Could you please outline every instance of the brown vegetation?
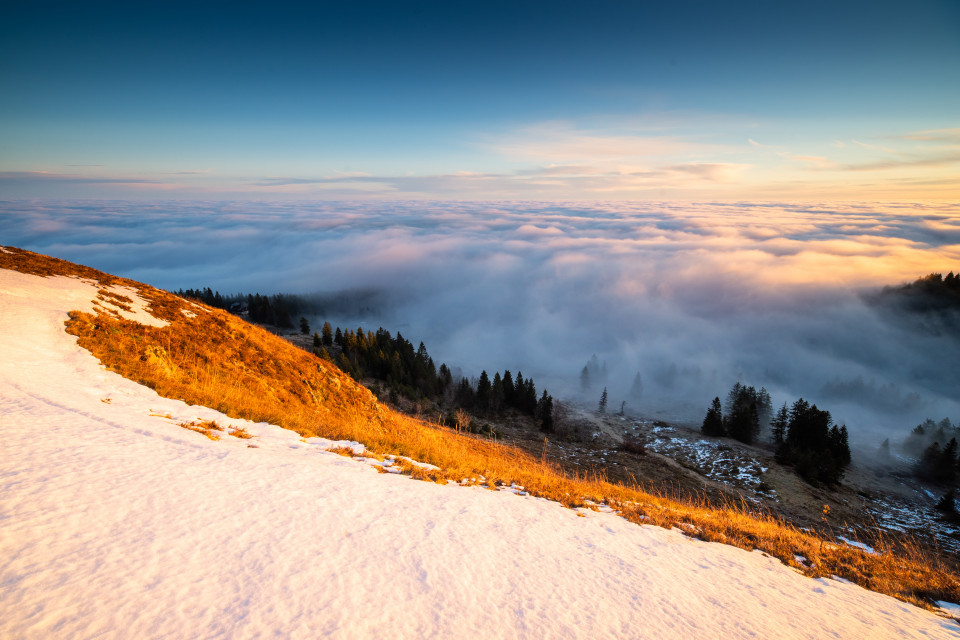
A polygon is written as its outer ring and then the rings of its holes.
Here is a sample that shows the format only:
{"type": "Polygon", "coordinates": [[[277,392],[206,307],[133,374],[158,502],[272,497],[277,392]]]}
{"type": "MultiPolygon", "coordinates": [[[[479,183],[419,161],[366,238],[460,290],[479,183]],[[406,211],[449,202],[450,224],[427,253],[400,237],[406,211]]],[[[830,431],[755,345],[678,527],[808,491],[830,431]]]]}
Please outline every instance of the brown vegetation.
{"type": "Polygon", "coordinates": [[[186,422],[178,423],[178,426],[204,435],[208,438],[215,441],[219,440],[220,436],[212,432],[215,431],[222,431],[222,428],[214,421],[196,421],[192,422],[186,422]]]}
{"type": "Polygon", "coordinates": [[[180,311],[197,307],[169,293],[51,258],[8,247],[13,253],[0,252],[0,266],[38,275],[75,275],[106,284],[121,284],[136,288],[153,315],[171,323],[159,329],[105,314],[71,313],[66,329],[108,368],[156,390],[160,395],[214,408],[232,417],[272,423],[309,436],[358,441],[375,454],[403,456],[438,466],[434,471],[406,463],[400,466],[412,477],[435,481],[481,478],[490,488],[516,483],[533,495],[549,498],[570,507],[588,507],[600,503],[610,505],[634,523],[680,528],[690,536],[765,552],[810,576],[838,575],[870,589],[928,607],[932,599],[960,602],[960,575],[954,566],[906,540],[878,539],[868,541],[878,552],[874,555],[804,532],[769,514],[758,513],[743,502],[714,507],[701,500],[673,501],[628,485],[609,482],[603,476],[566,473],[554,463],[511,447],[405,416],[380,405],[369,392],[331,364],[221,310],[209,308],[191,318],[180,311]]]}

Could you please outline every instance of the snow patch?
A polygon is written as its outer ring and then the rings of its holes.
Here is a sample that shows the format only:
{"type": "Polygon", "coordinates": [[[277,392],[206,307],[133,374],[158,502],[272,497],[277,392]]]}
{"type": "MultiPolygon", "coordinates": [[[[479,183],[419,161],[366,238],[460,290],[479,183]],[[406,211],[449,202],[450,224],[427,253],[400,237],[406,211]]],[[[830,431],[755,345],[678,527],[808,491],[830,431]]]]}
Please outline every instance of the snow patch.
{"type": "Polygon", "coordinates": [[[0,637],[312,637],[351,638],[393,637],[578,638],[908,638],[957,637],[956,622],[838,580],[810,580],[771,558],[654,527],[635,525],[610,512],[571,509],[522,494],[518,484],[492,491],[415,481],[389,473],[369,473],[371,463],[328,453],[322,447],[344,446],[363,456],[359,443],[304,440],[297,434],[269,424],[234,419],[213,410],[168,399],[106,370],[62,328],[69,309],[92,310],[98,287],[76,278],[44,278],[0,270],[0,415],[4,439],[0,454],[0,558],[0,637]],[[227,433],[216,442],[177,423],[215,420],[227,433]],[[229,436],[230,428],[244,428],[257,442],[229,436]]]}
{"type": "Polygon", "coordinates": [[[951,617],[956,619],[960,619],[960,604],[953,603],[942,601],[937,601],[936,603],[939,608],[945,613],[951,617]]]}
{"type": "MultiPolygon", "coordinates": [[[[722,442],[702,439],[693,440],[680,436],[667,435],[676,430],[672,427],[656,425],[650,430],[654,437],[646,445],[649,450],[669,457],[681,463],[695,468],[697,472],[711,479],[726,482],[736,482],[759,491],[761,487],[761,476],[766,470],[753,458],[744,455],[734,448],[722,442]]],[[[771,488],[762,493],[775,497],[775,493],[771,488]]]]}
{"type": "Polygon", "coordinates": [[[870,554],[876,554],[875,550],[870,546],[864,543],[855,540],[851,540],[846,538],[842,536],[837,536],[838,539],[847,545],[856,548],[860,549],[870,554]]]}
{"type": "Polygon", "coordinates": [[[149,326],[158,327],[168,326],[168,322],[155,317],[147,311],[148,302],[140,296],[138,291],[130,287],[119,285],[112,285],[105,287],[101,287],[102,290],[114,295],[128,298],[133,301],[126,305],[129,309],[120,306],[108,296],[100,300],[100,305],[105,306],[125,319],[149,326]]]}

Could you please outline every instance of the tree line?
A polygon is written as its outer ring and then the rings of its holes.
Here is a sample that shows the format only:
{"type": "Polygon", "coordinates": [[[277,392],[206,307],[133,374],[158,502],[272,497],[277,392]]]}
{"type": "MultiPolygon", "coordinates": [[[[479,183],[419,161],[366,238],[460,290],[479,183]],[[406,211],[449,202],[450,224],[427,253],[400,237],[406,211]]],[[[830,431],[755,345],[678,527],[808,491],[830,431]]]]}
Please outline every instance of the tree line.
{"type": "Polygon", "coordinates": [[[181,289],[173,293],[181,297],[198,300],[210,306],[239,313],[241,309],[247,312],[250,321],[260,324],[271,325],[283,328],[294,328],[293,319],[305,311],[306,305],[304,301],[297,296],[286,294],[262,295],[258,293],[254,294],[235,294],[225,296],[207,287],[198,289],[181,289]]]}
{"type": "Polygon", "coordinates": [[[892,300],[915,312],[942,312],[960,307],[960,273],[956,274],[951,271],[945,276],[941,273],[932,273],[918,279],[911,283],[893,287],[885,287],[880,293],[880,299],[892,300]]]}
{"type": "Polygon", "coordinates": [[[771,397],[763,387],[759,390],[737,382],[727,395],[726,406],[722,406],[719,397],[715,398],[704,419],[701,430],[704,435],[734,438],[748,444],[757,442],[765,425],[770,425],[771,439],[776,448],[776,458],[779,463],[793,467],[802,478],[811,483],[837,484],[850,462],[849,436],[846,425],[835,425],[829,412],[820,409],[801,398],[788,407],[786,403],[771,417],[771,397]]]}
{"type": "MultiPolygon", "coordinates": [[[[324,322],[322,329],[313,334],[313,354],[329,361],[358,381],[373,380],[386,386],[391,402],[396,404],[401,396],[413,400],[428,398],[450,408],[441,421],[451,422],[454,410],[462,409],[483,417],[498,417],[511,410],[532,418],[543,432],[553,432],[555,427],[553,398],[545,389],[538,398],[534,381],[518,372],[515,379],[509,370],[495,373],[492,380],[484,369],[476,380],[461,376],[455,385],[452,371],[442,362],[438,368],[421,340],[417,348],[399,332],[394,336],[382,327],[375,332],[331,327],[330,322],[324,322]]],[[[234,312],[247,311],[250,322],[294,329],[293,318],[310,305],[297,296],[278,294],[270,296],[255,294],[224,296],[209,288],[180,290],[175,295],[200,300],[206,304],[234,312]]],[[[309,325],[305,317],[300,317],[301,333],[309,334],[309,325]]]]}
{"type": "MultiPolygon", "coordinates": [[[[938,422],[928,418],[922,423],[913,428],[903,444],[903,451],[917,460],[912,469],[913,475],[925,480],[953,485],[960,474],[960,455],[958,455],[958,437],[960,437],[960,425],[953,425],[947,417],[938,422]]],[[[884,444],[889,457],[889,438],[884,444]]]]}
{"type": "Polygon", "coordinates": [[[417,349],[398,332],[395,337],[381,327],[376,333],[366,332],[360,326],[356,331],[333,328],[325,321],[321,333],[314,333],[314,350],[317,355],[332,361],[342,370],[359,381],[372,378],[387,385],[393,400],[398,394],[410,398],[430,398],[453,409],[459,408],[484,417],[498,417],[511,410],[533,418],[544,432],[554,431],[553,397],[545,390],[538,399],[535,382],[518,371],[515,379],[509,370],[495,373],[492,380],[485,369],[475,381],[464,376],[454,385],[452,372],[444,362],[437,369],[422,340],[417,349]],[[334,360],[327,349],[335,344],[339,348],[339,354],[334,360]]]}
{"type": "Polygon", "coordinates": [[[702,431],[705,435],[725,437],[730,437],[751,445],[757,440],[761,432],[761,425],[767,425],[770,419],[771,397],[764,387],[758,390],[751,386],[746,386],[737,381],[727,396],[725,406],[721,407],[720,398],[716,397],[703,422],[702,431]]]}

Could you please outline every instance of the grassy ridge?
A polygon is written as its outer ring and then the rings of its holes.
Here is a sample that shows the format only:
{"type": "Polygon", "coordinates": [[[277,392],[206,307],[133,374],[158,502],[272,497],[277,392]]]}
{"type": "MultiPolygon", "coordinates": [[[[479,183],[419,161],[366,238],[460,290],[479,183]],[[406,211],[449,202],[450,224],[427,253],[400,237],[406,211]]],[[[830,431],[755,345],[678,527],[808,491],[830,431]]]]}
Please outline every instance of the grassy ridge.
{"type": "Polygon", "coordinates": [[[879,553],[869,554],[796,529],[779,518],[753,512],[742,502],[715,509],[699,502],[669,500],[634,487],[611,483],[601,477],[568,476],[553,464],[513,448],[412,419],[379,404],[371,393],[334,367],[282,339],[225,312],[190,302],[154,288],[47,257],[8,247],[13,253],[0,252],[0,267],[41,275],[77,275],[105,284],[120,284],[137,288],[155,316],[171,323],[161,328],[145,326],[101,311],[95,314],[72,312],[66,328],[110,370],[155,389],[161,395],[211,407],[233,417],[273,423],[308,436],[356,440],[374,452],[407,456],[440,467],[438,472],[411,467],[411,475],[439,482],[481,477],[490,485],[518,483],[532,494],[575,507],[591,503],[608,503],[633,522],[680,528],[695,537],[765,552],[811,576],[838,575],[870,589],[927,607],[931,600],[960,601],[960,574],[952,561],[933,556],[908,540],[879,539],[868,541],[879,553]]]}

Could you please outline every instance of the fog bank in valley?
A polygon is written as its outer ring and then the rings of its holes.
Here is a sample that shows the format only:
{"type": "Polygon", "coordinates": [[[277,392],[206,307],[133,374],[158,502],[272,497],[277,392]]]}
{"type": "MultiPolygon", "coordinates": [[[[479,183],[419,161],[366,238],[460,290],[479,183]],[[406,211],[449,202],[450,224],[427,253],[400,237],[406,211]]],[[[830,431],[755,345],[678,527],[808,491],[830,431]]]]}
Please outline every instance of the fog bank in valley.
{"type": "MultiPolygon", "coordinates": [[[[411,341],[424,340],[433,357],[475,375],[481,370],[520,370],[559,397],[580,395],[580,371],[593,355],[606,366],[611,409],[618,409],[623,399],[634,412],[699,421],[713,396],[724,394],[735,381],[768,388],[776,405],[804,396],[849,425],[853,441],[869,442],[892,427],[901,432],[926,417],[960,419],[960,338],[889,320],[864,302],[863,293],[933,272],[960,269],[960,207],[945,205],[804,204],[504,203],[115,203],[2,202],[3,242],[71,260],[170,289],[208,286],[222,292],[361,293],[363,312],[343,304],[331,323],[401,331],[411,341]],[[638,372],[642,381],[642,396],[627,397],[638,372]]],[[[583,401],[595,404],[604,383],[597,375],[583,401]]]]}

